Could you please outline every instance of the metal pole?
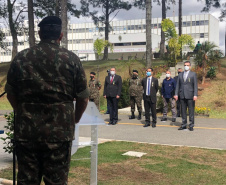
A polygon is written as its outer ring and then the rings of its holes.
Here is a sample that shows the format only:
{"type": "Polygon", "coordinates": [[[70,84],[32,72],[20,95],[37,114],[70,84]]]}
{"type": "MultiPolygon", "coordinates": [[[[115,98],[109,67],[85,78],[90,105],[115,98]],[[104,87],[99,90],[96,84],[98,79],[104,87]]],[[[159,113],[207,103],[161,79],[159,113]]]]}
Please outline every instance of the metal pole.
{"type": "MultiPolygon", "coordinates": [[[[98,126],[96,125],[91,125],[91,152],[90,150],[91,156],[91,168],[90,181],[90,185],[97,185],[97,170],[98,154],[98,126]]],[[[97,118],[97,117],[98,116],[94,115],[94,112],[93,107],[91,107],[91,111],[94,119],[93,118],[93,123],[96,124],[97,118]]]]}
{"type": "Polygon", "coordinates": [[[14,132],[14,138],[12,139],[13,147],[13,185],[16,185],[16,150],[15,135],[15,129],[16,131],[15,124],[15,110],[14,113],[14,126],[13,124],[14,132]]]}
{"type": "Polygon", "coordinates": [[[97,185],[97,171],[98,155],[98,126],[96,125],[92,125],[91,128],[91,172],[90,185],[97,185]]]}

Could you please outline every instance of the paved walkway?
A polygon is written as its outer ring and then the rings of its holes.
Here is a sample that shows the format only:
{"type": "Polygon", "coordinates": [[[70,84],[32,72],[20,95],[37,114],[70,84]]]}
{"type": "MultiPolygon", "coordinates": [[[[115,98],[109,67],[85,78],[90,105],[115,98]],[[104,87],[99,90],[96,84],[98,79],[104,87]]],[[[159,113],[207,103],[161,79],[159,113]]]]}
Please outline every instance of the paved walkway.
{"type": "MultiPolygon", "coordinates": [[[[128,119],[129,115],[122,114],[123,112],[119,116],[119,124],[112,126],[104,125],[98,127],[98,131],[99,142],[107,141],[112,140],[117,140],[139,142],[167,145],[180,146],[198,147],[215,149],[226,150],[226,120],[222,119],[198,118],[195,119],[195,127],[193,132],[187,130],[183,131],[177,131],[181,123],[181,118],[178,118],[176,122],[172,123],[170,118],[165,122],[160,121],[161,117],[158,117],[157,124],[156,128],[149,127],[145,128],[143,127],[144,121],[144,116],[141,121],[136,119],[132,120],[128,119]]],[[[12,154],[5,153],[3,149],[3,143],[0,139],[0,170],[8,167],[12,165],[12,154]]],[[[89,140],[90,136],[91,130],[90,126],[80,126],[80,141],[85,141],[89,140]]],[[[0,130],[2,130],[6,122],[3,117],[3,113],[4,112],[0,111],[0,130]]],[[[101,115],[106,123],[109,121],[109,115],[101,115]]],[[[6,135],[2,134],[1,133],[0,138],[6,135]]]]}

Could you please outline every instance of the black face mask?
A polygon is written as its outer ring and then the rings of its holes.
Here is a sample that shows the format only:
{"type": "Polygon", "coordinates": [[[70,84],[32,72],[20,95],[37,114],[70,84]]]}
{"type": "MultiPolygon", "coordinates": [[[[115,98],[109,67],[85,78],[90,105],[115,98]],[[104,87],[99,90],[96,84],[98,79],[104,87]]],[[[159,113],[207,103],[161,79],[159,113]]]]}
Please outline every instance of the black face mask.
{"type": "Polygon", "coordinates": [[[137,75],[132,75],[132,78],[135,79],[139,76],[137,75]]]}

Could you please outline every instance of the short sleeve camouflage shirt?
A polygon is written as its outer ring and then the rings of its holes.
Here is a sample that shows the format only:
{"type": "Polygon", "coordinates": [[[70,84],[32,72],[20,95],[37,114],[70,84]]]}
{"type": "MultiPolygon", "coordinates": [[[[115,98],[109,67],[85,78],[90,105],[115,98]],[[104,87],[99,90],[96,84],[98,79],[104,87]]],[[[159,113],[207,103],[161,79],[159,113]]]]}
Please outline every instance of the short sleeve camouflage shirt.
{"type": "Polygon", "coordinates": [[[17,99],[18,105],[16,115],[16,139],[22,141],[27,140],[55,142],[72,140],[74,136],[74,129],[75,125],[74,120],[74,112],[73,99],[78,97],[85,98],[89,98],[89,92],[87,88],[87,82],[84,70],[78,57],[73,53],[59,46],[56,41],[50,40],[45,40],[33,47],[22,51],[14,58],[9,69],[7,79],[7,83],[5,87],[6,93],[14,95],[17,99]]]}

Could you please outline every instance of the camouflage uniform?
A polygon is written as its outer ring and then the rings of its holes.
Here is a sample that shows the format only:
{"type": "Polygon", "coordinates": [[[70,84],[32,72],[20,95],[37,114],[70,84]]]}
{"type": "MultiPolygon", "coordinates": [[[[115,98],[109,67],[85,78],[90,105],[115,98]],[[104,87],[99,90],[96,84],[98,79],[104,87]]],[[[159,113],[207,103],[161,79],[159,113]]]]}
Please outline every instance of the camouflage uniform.
{"type": "Polygon", "coordinates": [[[89,93],[84,70],[78,57],[73,53],[64,48],[60,47],[56,40],[43,40],[32,48],[21,51],[13,60],[9,69],[7,79],[7,83],[5,87],[6,92],[16,97],[17,101],[16,123],[15,126],[15,139],[17,143],[18,169],[18,184],[38,184],[42,177],[47,184],[67,184],[68,173],[70,160],[71,143],[74,137],[75,121],[73,99],[77,97],[82,98],[89,98],[89,93]]]}
{"type": "Polygon", "coordinates": [[[131,112],[135,112],[135,102],[137,105],[138,112],[142,112],[142,98],[143,93],[142,80],[138,78],[134,79],[132,79],[134,78],[130,79],[129,84],[130,87],[129,88],[130,98],[131,112]]]}
{"type": "Polygon", "coordinates": [[[98,109],[99,109],[99,89],[101,88],[101,84],[98,80],[94,79],[95,80],[90,80],[89,83],[89,89],[90,93],[89,100],[93,102],[94,102],[98,109]]]}

